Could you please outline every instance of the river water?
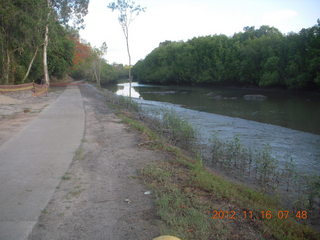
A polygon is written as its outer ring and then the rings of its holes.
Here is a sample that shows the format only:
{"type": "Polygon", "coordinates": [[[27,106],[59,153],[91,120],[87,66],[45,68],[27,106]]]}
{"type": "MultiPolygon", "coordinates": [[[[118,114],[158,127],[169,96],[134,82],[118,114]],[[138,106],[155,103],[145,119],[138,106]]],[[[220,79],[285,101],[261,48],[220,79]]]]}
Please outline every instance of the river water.
{"type": "MultiPolygon", "coordinates": [[[[207,143],[209,138],[215,134],[221,139],[230,140],[236,136],[240,138],[242,144],[253,150],[262,148],[266,145],[271,146],[271,154],[279,160],[280,164],[291,158],[296,162],[298,171],[305,174],[320,174],[320,94],[314,93],[298,93],[275,90],[266,90],[231,88],[212,88],[146,85],[134,83],[130,95],[142,104],[144,110],[172,109],[195,126],[199,132],[201,143],[207,143]]],[[[119,95],[129,96],[129,83],[114,85],[107,88],[119,95]]]]}

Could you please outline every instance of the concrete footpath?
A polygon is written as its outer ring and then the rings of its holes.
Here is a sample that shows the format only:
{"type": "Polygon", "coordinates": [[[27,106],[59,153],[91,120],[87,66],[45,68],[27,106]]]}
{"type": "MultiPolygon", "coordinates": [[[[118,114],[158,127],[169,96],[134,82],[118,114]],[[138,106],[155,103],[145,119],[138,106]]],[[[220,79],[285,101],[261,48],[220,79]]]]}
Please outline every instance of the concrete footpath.
{"type": "Polygon", "coordinates": [[[29,234],[36,223],[42,211],[46,206],[51,198],[62,177],[67,170],[73,158],[75,152],[79,146],[83,137],[85,117],[82,98],[78,87],[68,87],[58,98],[57,100],[43,110],[36,119],[35,119],[20,132],[12,138],[0,146],[0,240],[22,240],[27,239],[29,234]]]}

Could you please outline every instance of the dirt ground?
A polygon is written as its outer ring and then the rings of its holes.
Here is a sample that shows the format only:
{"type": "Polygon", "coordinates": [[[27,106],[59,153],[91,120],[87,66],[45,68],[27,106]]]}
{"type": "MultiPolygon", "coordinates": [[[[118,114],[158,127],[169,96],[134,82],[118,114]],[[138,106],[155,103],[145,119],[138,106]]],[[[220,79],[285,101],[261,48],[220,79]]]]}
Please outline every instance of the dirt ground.
{"type": "Polygon", "coordinates": [[[142,136],[131,130],[118,119],[108,108],[104,97],[94,88],[88,85],[84,85],[80,87],[83,98],[86,117],[85,132],[82,143],[68,171],[63,177],[47,207],[42,213],[37,224],[30,235],[29,240],[61,239],[66,240],[78,239],[133,240],[149,240],[159,235],[160,221],[156,216],[153,204],[153,194],[145,194],[148,190],[137,177],[137,171],[150,162],[157,161],[165,157],[162,153],[140,148],[138,144],[143,141],[142,136]]]}
{"type": "Polygon", "coordinates": [[[0,93],[0,145],[1,145],[8,140],[30,122],[34,118],[48,105],[52,102],[63,92],[64,88],[51,88],[48,95],[44,95],[39,97],[33,97],[31,91],[24,91],[5,93],[6,94],[0,93]]]}

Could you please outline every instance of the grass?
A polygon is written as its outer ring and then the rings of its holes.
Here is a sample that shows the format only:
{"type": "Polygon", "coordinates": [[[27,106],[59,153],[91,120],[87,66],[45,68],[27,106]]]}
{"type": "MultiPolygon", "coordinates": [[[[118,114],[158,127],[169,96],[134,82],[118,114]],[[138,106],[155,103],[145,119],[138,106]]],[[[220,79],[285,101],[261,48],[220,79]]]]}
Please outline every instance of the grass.
{"type": "Polygon", "coordinates": [[[125,122],[148,137],[159,150],[166,151],[172,155],[172,159],[167,161],[149,165],[141,170],[141,176],[145,183],[155,192],[156,197],[157,213],[164,222],[166,226],[163,231],[164,234],[171,234],[186,240],[189,239],[213,239],[213,236],[218,239],[241,239],[234,236],[235,233],[245,239],[320,239],[319,234],[315,233],[310,227],[297,222],[292,214],[288,219],[279,219],[275,216],[278,211],[287,210],[280,207],[279,203],[261,192],[251,189],[243,185],[234,183],[215,174],[204,168],[201,161],[192,159],[184,154],[184,151],[167,143],[158,135],[142,123],[126,115],[120,114],[120,118],[125,122]],[[239,218],[235,220],[225,219],[211,219],[213,209],[225,211],[233,211],[237,212],[239,218]],[[262,219],[261,211],[271,211],[275,217],[269,219],[262,219]],[[243,211],[253,211],[253,219],[243,219],[242,215],[243,211]]]}
{"type": "Polygon", "coordinates": [[[265,146],[262,150],[254,152],[247,148],[242,145],[239,138],[237,136],[232,140],[226,141],[222,141],[215,136],[211,137],[211,146],[209,146],[211,153],[209,159],[207,160],[208,164],[214,167],[218,167],[226,172],[232,172],[232,174],[236,175],[243,179],[248,178],[252,179],[265,191],[275,190],[279,184],[280,176],[279,165],[277,160],[271,156],[270,146],[265,146]]]}
{"type": "Polygon", "coordinates": [[[70,180],[71,178],[68,174],[67,176],[67,172],[63,177],[62,175],[62,180],[70,180]]]}
{"type": "Polygon", "coordinates": [[[186,148],[193,147],[194,143],[195,145],[196,132],[192,125],[178,116],[177,113],[171,110],[172,111],[164,111],[162,115],[161,124],[160,124],[162,131],[168,140],[175,145],[182,146],[180,147],[186,148]]]}
{"type": "MultiPolygon", "coordinates": [[[[140,175],[142,179],[155,195],[157,212],[164,224],[162,233],[173,235],[185,240],[192,239],[289,239],[295,240],[302,239],[320,239],[320,235],[313,230],[302,220],[299,223],[292,212],[287,219],[279,219],[277,215],[278,211],[290,210],[281,207],[277,200],[244,185],[233,182],[204,167],[201,158],[196,155],[191,155],[177,146],[176,141],[172,141],[156,127],[157,121],[152,124],[141,122],[136,114],[129,113],[127,107],[123,105],[119,107],[109,102],[116,111],[122,121],[143,134],[147,142],[146,147],[167,152],[170,157],[164,161],[150,164],[142,169],[140,175]],[[236,212],[236,219],[231,219],[225,217],[214,219],[214,210],[226,213],[236,212]],[[262,211],[272,213],[273,217],[269,219],[262,218],[262,211]],[[253,215],[244,219],[243,212],[253,215]]],[[[220,158],[227,162],[220,163],[232,166],[239,163],[241,155],[245,152],[238,141],[236,140],[227,146],[230,159],[220,158]]],[[[188,125],[171,115],[166,117],[165,129],[173,129],[187,133],[189,132],[188,125]],[[181,122],[179,126],[174,124],[181,122]]],[[[261,153],[260,171],[266,173],[258,175],[261,179],[266,178],[270,175],[268,168],[273,168],[274,162],[268,157],[267,150],[261,153]]],[[[185,135],[194,138],[194,133],[185,135]]],[[[292,170],[292,165],[287,167],[292,170]]]]}
{"type": "Polygon", "coordinates": [[[308,209],[313,214],[312,218],[318,218],[319,207],[316,203],[320,197],[320,176],[307,176],[298,172],[296,164],[292,159],[288,157],[283,167],[280,167],[279,163],[271,154],[270,146],[266,146],[259,151],[252,151],[241,144],[240,139],[236,137],[232,140],[227,141],[223,141],[217,138],[217,136],[213,136],[211,140],[210,153],[205,156],[205,160],[208,165],[213,168],[218,168],[227,174],[235,176],[243,181],[251,181],[263,191],[269,193],[278,194],[280,198],[288,204],[290,209],[308,209]]]}
{"type": "Polygon", "coordinates": [[[67,193],[68,194],[64,197],[69,200],[70,199],[79,197],[80,195],[83,191],[80,186],[76,186],[74,189],[67,193]]]}
{"type": "Polygon", "coordinates": [[[82,160],[84,157],[84,151],[82,147],[80,146],[76,151],[74,156],[74,160],[82,160]]]}
{"type": "Polygon", "coordinates": [[[43,214],[48,214],[49,213],[47,209],[44,209],[40,212],[43,214]]]}

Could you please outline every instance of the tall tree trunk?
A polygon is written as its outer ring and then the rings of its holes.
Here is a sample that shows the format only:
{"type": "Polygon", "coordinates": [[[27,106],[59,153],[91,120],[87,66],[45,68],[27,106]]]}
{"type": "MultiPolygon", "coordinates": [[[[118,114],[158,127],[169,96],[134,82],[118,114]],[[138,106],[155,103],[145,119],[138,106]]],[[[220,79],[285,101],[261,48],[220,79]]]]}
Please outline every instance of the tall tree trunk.
{"type": "Polygon", "coordinates": [[[49,86],[50,82],[48,70],[47,59],[47,51],[48,41],[49,27],[47,22],[45,29],[45,37],[43,47],[43,66],[44,76],[44,80],[45,84],[48,84],[49,86]]]}
{"type": "Polygon", "coordinates": [[[1,51],[2,61],[1,63],[2,67],[2,71],[0,77],[0,84],[4,84],[5,67],[5,60],[6,62],[5,58],[4,43],[2,39],[1,40],[1,51]]]}
{"type": "Polygon", "coordinates": [[[128,26],[125,26],[123,29],[124,34],[126,39],[126,43],[128,56],[129,62],[129,98],[131,98],[131,87],[132,83],[131,66],[131,56],[129,46],[129,41],[128,30],[128,26]]]}
{"type": "Polygon", "coordinates": [[[46,83],[49,87],[50,82],[48,70],[47,59],[47,50],[49,39],[49,28],[50,10],[51,4],[50,0],[47,0],[48,13],[47,16],[47,22],[45,28],[45,37],[43,47],[43,63],[44,79],[45,85],[46,83]]]}
{"type": "Polygon", "coordinates": [[[7,49],[6,54],[6,65],[4,69],[5,69],[4,74],[4,84],[9,84],[10,68],[11,61],[9,49],[8,51],[7,49]]]}
{"type": "Polygon", "coordinates": [[[97,68],[97,64],[95,61],[93,64],[93,76],[97,83],[98,85],[98,79],[97,68]]]}
{"type": "Polygon", "coordinates": [[[29,64],[28,69],[22,81],[22,83],[24,83],[28,76],[30,72],[32,66],[37,54],[38,50],[39,47],[37,47],[33,56],[29,64]]]}
{"type": "Polygon", "coordinates": [[[97,78],[98,82],[98,87],[101,88],[101,65],[102,59],[99,58],[98,62],[99,60],[98,65],[98,80],[97,78]]]}

